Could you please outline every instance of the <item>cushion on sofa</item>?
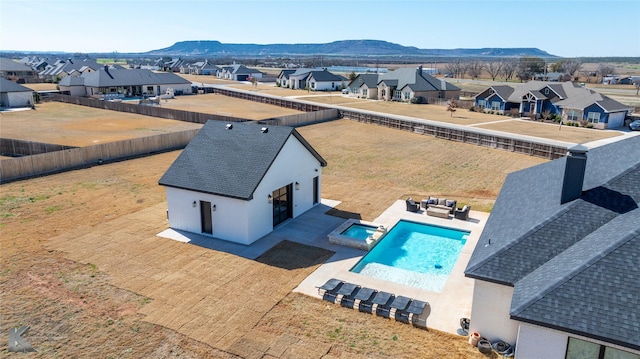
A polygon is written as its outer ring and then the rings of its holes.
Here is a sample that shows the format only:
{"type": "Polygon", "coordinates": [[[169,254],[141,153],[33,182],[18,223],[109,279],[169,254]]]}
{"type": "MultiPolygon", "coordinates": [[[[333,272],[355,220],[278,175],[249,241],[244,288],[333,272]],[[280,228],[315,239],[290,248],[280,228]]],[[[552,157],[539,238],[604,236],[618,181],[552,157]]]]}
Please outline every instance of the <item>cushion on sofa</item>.
{"type": "Polygon", "coordinates": [[[427,204],[430,205],[436,205],[438,201],[438,198],[432,197],[430,196],[427,201],[427,204]]]}
{"type": "Polygon", "coordinates": [[[454,200],[446,200],[445,202],[445,206],[450,207],[452,208],[456,206],[456,201],[454,200]]]}
{"type": "Polygon", "coordinates": [[[437,205],[444,205],[442,206],[446,205],[446,199],[444,198],[439,198],[438,201],[437,205]]]}

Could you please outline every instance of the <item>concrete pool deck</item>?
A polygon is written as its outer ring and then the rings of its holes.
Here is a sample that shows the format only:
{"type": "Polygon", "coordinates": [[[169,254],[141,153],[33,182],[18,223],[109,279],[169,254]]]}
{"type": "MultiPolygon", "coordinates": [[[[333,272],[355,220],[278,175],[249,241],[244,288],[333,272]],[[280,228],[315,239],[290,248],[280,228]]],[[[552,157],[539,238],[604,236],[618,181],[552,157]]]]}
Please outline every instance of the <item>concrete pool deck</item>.
{"type": "MultiPolygon", "coordinates": [[[[470,231],[470,234],[443,289],[440,293],[395,283],[351,272],[349,271],[367,252],[358,250],[359,255],[353,255],[353,249],[345,247],[341,249],[332,249],[337,253],[299,284],[293,291],[298,292],[314,297],[319,298],[317,287],[323,285],[329,278],[335,278],[363,286],[429,302],[431,306],[431,313],[427,320],[427,327],[454,334],[459,327],[459,319],[463,317],[470,318],[474,280],[464,277],[464,271],[489,215],[483,212],[471,211],[469,221],[454,220],[452,215],[447,219],[439,218],[426,215],[423,209],[416,213],[406,211],[406,205],[404,200],[398,200],[373,221],[390,228],[401,219],[470,231]]],[[[337,305],[340,310],[347,310],[337,305]]]]}
{"type": "MultiPolygon", "coordinates": [[[[488,213],[471,211],[469,221],[455,220],[452,215],[447,219],[428,216],[422,209],[416,213],[406,211],[405,200],[397,200],[372,222],[383,225],[389,229],[401,219],[470,231],[470,234],[443,289],[440,293],[395,283],[351,272],[349,271],[367,252],[362,250],[330,243],[327,235],[348,220],[325,214],[328,210],[338,205],[339,201],[323,199],[320,204],[296,218],[282,224],[269,234],[248,246],[196,234],[168,229],[161,232],[158,236],[192,244],[250,259],[255,259],[281,241],[286,240],[327,249],[336,252],[333,256],[300,283],[293,291],[320,299],[317,289],[329,279],[335,278],[375,289],[429,302],[431,307],[431,313],[427,319],[427,327],[454,334],[459,327],[459,318],[470,317],[474,281],[464,276],[464,271],[488,217],[488,213]]],[[[336,304],[336,310],[348,310],[336,304]]]]}

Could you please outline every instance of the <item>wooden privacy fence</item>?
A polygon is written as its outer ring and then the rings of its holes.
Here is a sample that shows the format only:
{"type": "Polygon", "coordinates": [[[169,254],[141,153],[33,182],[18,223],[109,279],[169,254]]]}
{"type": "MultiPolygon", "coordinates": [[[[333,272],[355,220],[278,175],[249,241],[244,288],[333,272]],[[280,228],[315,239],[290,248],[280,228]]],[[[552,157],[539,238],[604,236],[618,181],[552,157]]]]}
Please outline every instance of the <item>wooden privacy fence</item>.
{"type": "Polygon", "coordinates": [[[156,106],[149,106],[120,102],[106,101],[97,99],[73,96],[57,94],[49,94],[48,96],[51,100],[66,103],[92,107],[102,109],[136,114],[155,117],[203,124],[208,120],[215,120],[229,122],[243,122],[249,120],[235,117],[187,111],[160,107],[156,106]]]}
{"type": "Polygon", "coordinates": [[[327,110],[322,110],[300,114],[297,114],[259,121],[261,124],[282,126],[299,127],[317,123],[335,120],[339,117],[339,111],[336,109],[325,109],[327,110]]]}
{"type": "Polygon", "coordinates": [[[20,179],[52,173],[99,164],[110,161],[125,159],[143,155],[182,148],[186,146],[199,130],[194,129],[178,132],[168,133],[145,137],[107,143],[84,147],[79,147],[21,157],[0,160],[0,184],[20,179]]]}
{"type": "Polygon", "coordinates": [[[360,122],[379,125],[426,135],[430,135],[437,138],[478,145],[480,146],[499,149],[550,159],[555,159],[565,156],[567,151],[567,146],[539,141],[532,139],[524,138],[506,133],[500,133],[492,132],[470,128],[460,128],[432,123],[393,116],[343,109],[341,112],[342,116],[360,122]]]}
{"type": "Polygon", "coordinates": [[[15,157],[32,155],[69,149],[76,148],[73,146],[67,146],[63,145],[21,140],[14,139],[0,138],[0,154],[7,156],[15,157]]]}
{"type": "Polygon", "coordinates": [[[324,106],[314,103],[285,98],[249,91],[227,88],[219,86],[214,86],[214,93],[237,98],[273,105],[305,112],[312,112],[331,109],[333,107],[324,106]]]}

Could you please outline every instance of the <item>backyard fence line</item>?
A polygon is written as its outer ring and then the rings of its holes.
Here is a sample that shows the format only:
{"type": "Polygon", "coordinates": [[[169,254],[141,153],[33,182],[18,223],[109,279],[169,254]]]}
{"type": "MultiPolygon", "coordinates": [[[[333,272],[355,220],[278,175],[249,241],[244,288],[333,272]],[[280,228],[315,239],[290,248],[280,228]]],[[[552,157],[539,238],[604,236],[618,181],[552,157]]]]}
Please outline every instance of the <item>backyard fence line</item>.
{"type": "Polygon", "coordinates": [[[54,101],[102,109],[136,114],[155,117],[187,122],[204,124],[207,120],[215,120],[229,122],[244,122],[249,120],[230,116],[195,112],[165,108],[158,106],[151,106],[134,104],[122,102],[105,101],[97,99],[74,96],[58,94],[48,94],[47,97],[54,101]]]}
{"type": "Polygon", "coordinates": [[[57,151],[75,148],[75,146],[67,146],[63,145],[38,142],[4,138],[0,138],[0,154],[5,156],[16,157],[32,155],[57,151]]]}
{"type": "Polygon", "coordinates": [[[297,114],[258,121],[262,124],[281,126],[300,127],[323,122],[331,121],[337,119],[339,116],[339,111],[336,109],[325,109],[301,114],[297,114]]]}
{"type": "Polygon", "coordinates": [[[425,135],[429,135],[437,138],[503,150],[549,159],[553,159],[564,157],[567,152],[567,146],[549,143],[532,139],[528,139],[520,138],[506,134],[491,133],[484,131],[470,129],[455,128],[408,119],[390,116],[386,116],[363,112],[343,109],[341,113],[344,118],[352,119],[359,122],[379,125],[391,128],[403,130],[425,135]]]}
{"type": "Polygon", "coordinates": [[[57,151],[0,160],[0,183],[5,183],[21,179],[70,170],[113,161],[126,159],[156,153],[183,148],[188,144],[198,131],[197,129],[156,135],[82,147],[69,148],[57,151]]]}

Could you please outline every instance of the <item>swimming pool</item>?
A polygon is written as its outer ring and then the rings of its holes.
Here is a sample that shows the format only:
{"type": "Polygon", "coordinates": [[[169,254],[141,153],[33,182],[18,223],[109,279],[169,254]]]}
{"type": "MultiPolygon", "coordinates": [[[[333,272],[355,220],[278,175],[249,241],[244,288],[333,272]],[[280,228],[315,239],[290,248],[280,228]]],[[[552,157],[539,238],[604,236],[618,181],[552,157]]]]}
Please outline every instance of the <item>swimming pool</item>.
{"type": "Polygon", "coordinates": [[[377,227],[370,225],[356,223],[352,223],[348,228],[344,230],[341,234],[345,236],[361,240],[366,240],[366,238],[374,234],[377,228],[377,227]]]}
{"type": "Polygon", "coordinates": [[[470,233],[466,231],[414,222],[401,220],[384,236],[380,242],[351,269],[352,272],[436,292],[441,292],[452,269],[470,233]]]}

